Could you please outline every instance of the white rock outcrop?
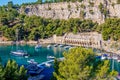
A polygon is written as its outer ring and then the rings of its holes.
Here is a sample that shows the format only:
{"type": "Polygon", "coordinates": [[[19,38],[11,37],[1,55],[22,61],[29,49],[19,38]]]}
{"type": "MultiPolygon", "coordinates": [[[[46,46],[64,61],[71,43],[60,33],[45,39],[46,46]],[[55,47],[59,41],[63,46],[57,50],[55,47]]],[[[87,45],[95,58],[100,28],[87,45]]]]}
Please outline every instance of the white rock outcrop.
{"type": "Polygon", "coordinates": [[[101,12],[99,8],[100,3],[102,3],[105,8],[109,11],[108,15],[110,15],[107,17],[116,17],[120,18],[120,5],[116,3],[116,0],[84,0],[80,3],[81,2],[77,2],[71,3],[73,2],[68,2],[52,3],[41,4],[33,5],[29,5],[24,8],[22,6],[19,11],[20,13],[24,13],[30,16],[33,15],[40,16],[45,18],[60,19],[78,18],[81,18],[81,14],[83,14],[80,12],[84,12],[84,19],[90,19],[94,21],[94,22],[103,23],[105,18],[104,14],[102,13],[101,12]],[[89,12],[92,11],[93,13],[93,14],[89,12]]]}

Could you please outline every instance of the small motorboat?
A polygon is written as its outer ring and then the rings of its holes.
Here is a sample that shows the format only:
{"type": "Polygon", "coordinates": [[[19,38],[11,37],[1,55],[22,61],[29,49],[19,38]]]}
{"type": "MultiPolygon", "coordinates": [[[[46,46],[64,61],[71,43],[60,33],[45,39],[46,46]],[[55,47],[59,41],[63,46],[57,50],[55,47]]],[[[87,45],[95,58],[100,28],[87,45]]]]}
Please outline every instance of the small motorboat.
{"type": "Polygon", "coordinates": [[[51,48],[51,45],[48,45],[47,48],[51,48]]]}
{"type": "Polygon", "coordinates": [[[66,46],[63,48],[68,49],[72,46],[66,46]]]}
{"type": "Polygon", "coordinates": [[[120,62],[120,56],[118,56],[117,62],[120,62]]]}
{"type": "Polygon", "coordinates": [[[55,47],[56,47],[59,45],[57,44],[52,45],[55,47]]]}
{"type": "Polygon", "coordinates": [[[63,47],[62,43],[61,45],[60,43],[59,47],[63,47]]]}
{"type": "Polygon", "coordinates": [[[118,59],[117,62],[120,62],[120,59],[118,59]]]}
{"type": "Polygon", "coordinates": [[[51,65],[51,64],[46,62],[45,65],[45,66],[50,67],[51,65]]]}
{"type": "Polygon", "coordinates": [[[25,56],[25,58],[28,58],[28,56],[25,56]]]}
{"type": "Polygon", "coordinates": [[[43,46],[39,44],[35,46],[35,49],[38,49],[42,47],[43,46]]]}
{"type": "Polygon", "coordinates": [[[36,63],[34,59],[31,59],[27,61],[28,63],[33,64],[38,64],[37,61],[36,63]]]}
{"type": "Polygon", "coordinates": [[[107,59],[112,59],[112,56],[108,56],[107,59]]]}
{"type": "Polygon", "coordinates": [[[74,48],[76,47],[72,47],[70,46],[69,50],[74,48]]]}
{"type": "Polygon", "coordinates": [[[102,55],[101,58],[101,60],[105,60],[107,57],[104,55],[102,55]]]}
{"type": "Polygon", "coordinates": [[[113,55],[112,59],[117,60],[118,58],[118,56],[117,55],[113,55]]]}
{"type": "Polygon", "coordinates": [[[56,57],[52,56],[47,56],[47,59],[54,59],[56,57]]]}

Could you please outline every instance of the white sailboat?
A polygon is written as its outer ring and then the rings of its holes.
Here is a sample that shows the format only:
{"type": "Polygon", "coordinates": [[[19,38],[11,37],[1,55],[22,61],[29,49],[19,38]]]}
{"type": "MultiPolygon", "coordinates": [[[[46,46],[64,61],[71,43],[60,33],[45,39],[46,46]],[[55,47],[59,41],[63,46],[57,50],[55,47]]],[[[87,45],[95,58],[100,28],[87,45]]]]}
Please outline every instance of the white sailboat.
{"type": "Polygon", "coordinates": [[[18,56],[28,56],[27,52],[23,50],[19,49],[18,48],[18,28],[16,31],[16,39],[17,37],[16,44],[16,50],[15,51],[11,51],[11,54],[18,56]]]}

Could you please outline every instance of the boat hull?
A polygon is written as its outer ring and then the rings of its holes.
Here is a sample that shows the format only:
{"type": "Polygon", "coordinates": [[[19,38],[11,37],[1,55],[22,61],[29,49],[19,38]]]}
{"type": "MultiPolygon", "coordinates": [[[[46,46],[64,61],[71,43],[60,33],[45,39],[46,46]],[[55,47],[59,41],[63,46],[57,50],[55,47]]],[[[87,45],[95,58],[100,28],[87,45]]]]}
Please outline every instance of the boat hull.
{"type": "Polygon", "coordinates": [[[11,55],[12,54],[16,56],[28,56],[28,54],[23,52],[11,51],[11,55]]]}
{"type": "Polygon", "coordinates": [[[36,44],[35,49],[39,49],[43,46],[41,45],[37,45],[36,44]]]}

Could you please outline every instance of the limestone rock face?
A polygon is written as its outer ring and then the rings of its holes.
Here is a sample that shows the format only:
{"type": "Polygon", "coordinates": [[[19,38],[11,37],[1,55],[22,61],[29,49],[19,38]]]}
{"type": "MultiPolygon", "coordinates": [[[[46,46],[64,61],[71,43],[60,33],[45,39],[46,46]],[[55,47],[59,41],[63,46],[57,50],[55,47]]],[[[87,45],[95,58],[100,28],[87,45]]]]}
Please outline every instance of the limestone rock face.
{"type": "Polygon", "coordinates": [[[66,2],[54,3],[38,4],[32,5],[28,5],[23,8],[22,6],[19,10],[20,13],[25,13],[25,14],[30,16],[33,15],[40,16],[44,18],[60,19],[78,18],[85,19],[90,19],[94,21],[94,22],[103,23],[105,19],[105,16],[103,13],[102,14],[99,7],[100,3],[102,3],[105,10],[106,8],[108,12],[107,14],[108,16],[106,18],[112,17],[116,17],[120,18],[120,5],[118,4],[117,4],[116,0],[84,0],[80,3],[81,2],[77,2],[71,3],[73,2],[66,2]]]}

